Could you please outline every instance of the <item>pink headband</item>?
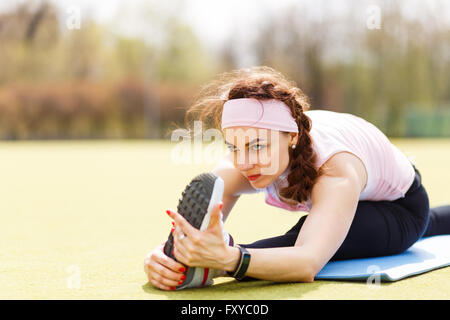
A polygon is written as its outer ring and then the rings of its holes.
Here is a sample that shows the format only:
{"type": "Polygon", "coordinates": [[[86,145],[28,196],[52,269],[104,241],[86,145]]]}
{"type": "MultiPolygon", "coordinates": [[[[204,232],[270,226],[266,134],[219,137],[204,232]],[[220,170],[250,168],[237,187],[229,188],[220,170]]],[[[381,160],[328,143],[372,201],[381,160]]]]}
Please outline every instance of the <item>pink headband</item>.
{"type": "Polygon", "coordinates": [[[232,99],[225,102],[223,106],[222,119],[222,130],[229,127],[238,126],[247,126],[270,129],[288,132],[298,132],[298,126],[292,115],[290,108],[282,101],[275,99],[269,99],[262,100],[251,98],[242,98],[238,99],[232,99]]]}

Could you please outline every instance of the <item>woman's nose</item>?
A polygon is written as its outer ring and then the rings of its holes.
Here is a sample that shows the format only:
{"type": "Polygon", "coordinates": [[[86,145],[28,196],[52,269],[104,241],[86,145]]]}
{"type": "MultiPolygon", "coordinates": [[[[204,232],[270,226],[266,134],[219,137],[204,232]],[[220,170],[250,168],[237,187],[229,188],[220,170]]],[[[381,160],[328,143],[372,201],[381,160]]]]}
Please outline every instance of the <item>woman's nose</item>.
{"type": "Polygon", "coordinates": [[[247,171],[253,169],[255,166],[255,161],[251,161],[247,156],[239,157],[238,155],[235,160],[235,166],[238,170],[243,171],[247,171]]]}
{"type": "Polygon", "coordinates": [[[241,171],[248,171],[254,168],[255,165],[253,164],[251,164],[247,162],[243,164],[237,164],[236,168],[241,171]]]}

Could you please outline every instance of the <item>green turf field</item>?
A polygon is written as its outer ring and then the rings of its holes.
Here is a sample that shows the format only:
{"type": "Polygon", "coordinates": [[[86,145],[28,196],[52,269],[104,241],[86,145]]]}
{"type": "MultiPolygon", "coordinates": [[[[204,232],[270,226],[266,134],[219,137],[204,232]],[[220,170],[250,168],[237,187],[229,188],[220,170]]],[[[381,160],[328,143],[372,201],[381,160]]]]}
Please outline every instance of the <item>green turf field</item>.
{"type": "MultiPolygon", "coordinates": [[[[212,164],[174,165],[171,159],[172,145],[166,142],[139,141],[89,142],[28,142],[0,143],[0,194],[2,198],[0,202],[0,299],[423,299],[450,299],[450,268],[445,268],[393,283],[372,286],[356,282],[317,281],[308,284],[300,283],[281,284],[262,281],[238,283],[228,278],[217,279],[215,285],[209,288],[170,292],[159,291],[148,285],[143,270],[143,259],[148,252],[167,237],[172,222],[165,213],[166,208],[176,208],[179,195],[191,178],[197,174],[212,168],[212,164]]],[[[225,226],[238,242],[243,243],[283,233],[295,223],[301,214],[288,212],[264,204],[262,194],[244,195],[238,202],[225,226]]],[[[450,202],[448,185],[450,181],[450,139],[440,140],[391,140],[407,154],[415,156],[415,162],[421,172],[433,206],[450,202]]]]}

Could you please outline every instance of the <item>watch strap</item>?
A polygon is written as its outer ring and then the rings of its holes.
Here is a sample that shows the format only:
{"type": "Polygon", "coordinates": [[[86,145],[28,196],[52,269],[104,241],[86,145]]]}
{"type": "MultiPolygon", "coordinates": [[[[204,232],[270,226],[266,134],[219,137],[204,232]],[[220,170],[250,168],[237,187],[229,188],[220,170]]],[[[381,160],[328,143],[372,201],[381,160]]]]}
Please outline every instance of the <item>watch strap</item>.
{"type": "Polygon", "coordinates": [[[235,270],[232,272],[228,272],[228,274],[238,280],[240,280],[244,278],[250,263],[251,256],[247,249],[243,247],[239,246],[238,247],[240,251],[240,257],[237,265],[235,270]]]}

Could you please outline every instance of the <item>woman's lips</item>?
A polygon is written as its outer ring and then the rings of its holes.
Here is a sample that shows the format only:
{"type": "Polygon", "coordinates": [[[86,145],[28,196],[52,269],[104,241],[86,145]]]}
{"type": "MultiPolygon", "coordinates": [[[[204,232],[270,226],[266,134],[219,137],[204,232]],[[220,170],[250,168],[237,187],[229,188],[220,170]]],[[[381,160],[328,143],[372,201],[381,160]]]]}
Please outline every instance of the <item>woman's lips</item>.
{"type": "Polygon", "coordinates": [[[262,175],[260,174],[256,174],[258,175],[247,176],[248,180],[253,181],[257,179],[262,175]]]}

